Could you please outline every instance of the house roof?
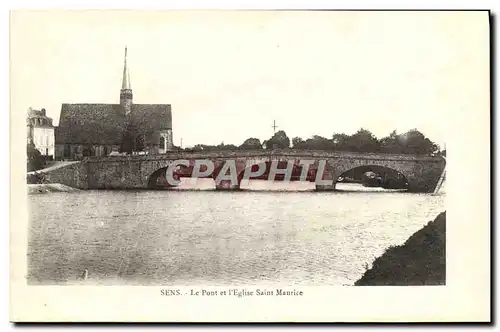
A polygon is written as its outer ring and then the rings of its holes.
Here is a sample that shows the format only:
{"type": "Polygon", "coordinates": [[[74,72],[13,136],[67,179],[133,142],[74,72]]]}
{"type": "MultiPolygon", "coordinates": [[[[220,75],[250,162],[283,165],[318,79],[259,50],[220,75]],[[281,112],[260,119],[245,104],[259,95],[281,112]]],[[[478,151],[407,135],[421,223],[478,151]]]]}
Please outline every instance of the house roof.
{"type": "MultiPolygon", "coordinates": [[[[62,104],[59,125],[55,131],[55,138],[56,144],[99,144],[116,145],[120,144],[123,131],[126,126],[127,119],[123,107],[119,104],[62,104]]],[[[164,130],[172,128],[171,105],[163,104],[133,104],[129,119],[134,122],[139,130],[145,135],[147,140],[151,143],[156,143],[158,132],[164,130]]]]}
{"type": "Polygon", "coordinates": [[[52,123],[52,118],[46,116],[46,111],[45,109],[39,110],[35,110],[30,107],[28,111],[27,121],[26,119],[27,124],[33,127],[42,128],[52,128],[54,127],[52,123]]]}

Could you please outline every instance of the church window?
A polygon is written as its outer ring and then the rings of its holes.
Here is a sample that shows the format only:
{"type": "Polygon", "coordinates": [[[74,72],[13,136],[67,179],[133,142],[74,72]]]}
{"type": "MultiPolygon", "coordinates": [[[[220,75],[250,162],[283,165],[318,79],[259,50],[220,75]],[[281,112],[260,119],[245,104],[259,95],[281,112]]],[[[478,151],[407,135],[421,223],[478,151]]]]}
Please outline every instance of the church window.
{"type": "Polygon", "coordinates": [[[165,138],[166,137],[162,136],[160,138],[160,149],[165,149],[165,138]]]}

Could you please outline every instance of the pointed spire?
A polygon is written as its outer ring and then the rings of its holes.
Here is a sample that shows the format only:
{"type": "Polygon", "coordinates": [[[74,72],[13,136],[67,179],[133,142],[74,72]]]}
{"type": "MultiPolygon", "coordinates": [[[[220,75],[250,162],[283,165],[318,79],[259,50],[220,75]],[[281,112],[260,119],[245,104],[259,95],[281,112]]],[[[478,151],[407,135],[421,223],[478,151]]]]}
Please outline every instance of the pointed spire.
{"type": "Polygon", "coordinates": [[[127,46],[125,46],[124,66],[123,72],[122,85],[122,90],[126,90],[125,89],[129,90],[131,89],[130,80],[127,64],[127,46]]]}
{"type": "Polygon", "coordinates": [[[124,107],[126,115],[127,114],[129,114],[132,110],[133,96],[130,83],[130,79],[127,64],[127,47],[125,47],[125,50],[124,65],[122,83],[122,87],[120,91],[120,104],[124,107]]]}

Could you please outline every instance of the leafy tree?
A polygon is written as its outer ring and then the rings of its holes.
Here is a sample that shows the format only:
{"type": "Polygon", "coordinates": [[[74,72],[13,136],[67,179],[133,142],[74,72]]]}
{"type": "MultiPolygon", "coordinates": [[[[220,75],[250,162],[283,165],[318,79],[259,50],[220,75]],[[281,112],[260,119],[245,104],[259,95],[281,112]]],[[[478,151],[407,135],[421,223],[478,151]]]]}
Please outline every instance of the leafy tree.
{"type": "MultiPolygon", "coordinates": [[[[411,130],[403,134],[398,134],[395,130],[386,137],[379,140],[367,129],[362,128],[352,135],[348,135],[343,133],[337,133],[333,135],[331,139],[316,135],[306,140],[299,137],[292,138],[293,148],[298,149],[350,151],[355,152],[380,152],[406,154],[438,154],[445,155],[446,151],[440,151],[438,145],[431,141],[416,129],[411,130]]],[[[243,149],[261,149],[264,145],[266,149],[273,149],[277,148],[282,149],[290,147],[290,140],[284,131],[280,130],[273,135],[270,139],[261,143],[259,139],[255,138],[248,138],[238,147],[232,144],[207,145],[199,144],[195,145],[191,150],[196,151],[213,151],[243,149]]]]}
{"type": "Polygon", "coordinates": [[[36,149],[34,144],[32,143],[27,145],[27,170],[28,172],[41,169],[45,166],[45,160],[43,156],[41,155],[40,151],[36,149]]]}
{"type": "Polygon", "coordinates": [[[323,150],[331,150],[333,147],[333,141],[321,136],[315,135],[310,139],[306,140],[306,145],[312,149],[323,150]]]}
{"type": "Polygon", "coordinates": [[[413,129],[403,134],[398,134],[394,131],[387,137],[380,139],[381,151],[388,153],[397,153],[408,154],[427,155],[437,153],[439,152],[439,146],[427,138],[422,133],[415,129],[413,129]]]}
{"type": "Polygon", "coordinates": [[[93,155],[94,150],[91,145],[86,145],[88,146],[83,146],[82,153],[83,157],[87,157],[93,155]]]}
{"type": "Polygon", "coordinates": [[[422,133],[415,129],[413,129],[397,138],[404,147],[404,153],[423,155],[421,154],[431,154],[435,153],[439,151],[439,146],[427,138],[422,133]]]}
{"type": "Polygon", "coordinates": [[[281,131],[276,132],[270,139],[264,142],[266,149],[276,149],[274,148],[282,149],[289,148],[290,146],[290,140],[286,134],[283,130],[279,130],[281,131]]]}
{"type": "Polygon", "coordinates": [[[215,147],[213,146],[200,144],[196,144],[191,148],[186,148],[186,150],[199,151],[210,151],[214,150],[215,147]]]}
{"type": "Polygon", "coordinates": [[[300,138],[296,137],[294,142],[293,147],[299,149],[324,150],[332,150],[333,146],[333,141],[324,137],[316,135],[312,136],[314,137],[308,139],[304,141],[300,138]]]}
{"type": "Polygon", "coordinates": [[[347,139],[347,147],[346,145],[347,150],[355,152],[376,152],[380,150],[380,144],[376,137],[369,131],[363,128],[362,128],[347,139]]]}
{"type": "Polygon", "coordinates": [[[302,138],[298,137],[294,137],[292,140],[292,146],[293,148],[297,148],[298,149],[303,148],[303,144],[304,142],[302,138]]]}
{"type": "Polygon", "coordinates": [[[262,145],[259,139],[257,138],[248,138],[240,145],[239,149],[245,150],[249,150],[262,149],[262,145]]]}
{"type": "Polygon", "coordinates": [[[388,137],[385,137],[380,140],[380,144],[381,150],[382,152],[391,153],[403,153],[403,146],[400,144],[400,140],[398,139],[398,135],[395,129],[388,137]]]}
{"type": "Polygon", "coordinates": [[[231,144],[224,144],[224,142],[223,142],[214,148],[216,149],[214,150],[234,150],[238,149],[235,145],[231,144]]]}
{"type": "Polygon", "coordinates": [[[135,124],[131,122],[128,122],[123,133],[120,148],[120,152],[124,152],[129,153],[140,151],[144,151],[145,145],[145,141],[144,134],[140,132],[135,124]]]}
{"type": "Polygon", "coordinates": [[[345,150],[349,150],[349,146],[348,145],[350,136],[346,134],[342,133],[340,134],[334,134],[332,137],[332,146],[334,150],[345,151],[345,150]]]}

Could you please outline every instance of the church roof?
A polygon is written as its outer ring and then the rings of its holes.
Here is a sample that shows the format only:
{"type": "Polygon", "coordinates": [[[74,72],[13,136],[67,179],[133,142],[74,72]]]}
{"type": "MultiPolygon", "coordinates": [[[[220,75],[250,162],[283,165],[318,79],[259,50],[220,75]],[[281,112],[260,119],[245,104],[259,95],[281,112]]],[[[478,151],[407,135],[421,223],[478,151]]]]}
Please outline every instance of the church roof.
{"type": "Polygon", "coordinates": [[[132,109],[130,115],[131,119],[139,128],[148,133],[153,132],[157,132],[168,129],[172,129],[172,122],[171,105],[167,104],[132,104],[132,109]]]}
{"type": "MultiPolygon", "coordinates": [[[[55,136],[56,144],[97,144],[116,145],[120,144],[123,131],[126,125],[127,119],[123,107],[119,104],[62,104],[59,125],[56,129],[55,136]]],[[[132,104],[132,110],[130,114],[130,118],[136,125],[139,130],[146,135],[147,140],[152,143],[156,143],[157,137],[160,130],[172,129],[171,105],[165,104],[132,104]]]]}

